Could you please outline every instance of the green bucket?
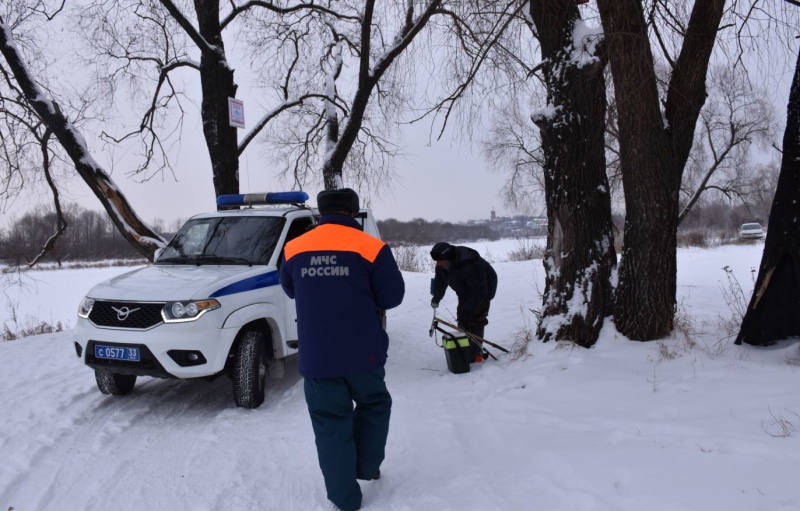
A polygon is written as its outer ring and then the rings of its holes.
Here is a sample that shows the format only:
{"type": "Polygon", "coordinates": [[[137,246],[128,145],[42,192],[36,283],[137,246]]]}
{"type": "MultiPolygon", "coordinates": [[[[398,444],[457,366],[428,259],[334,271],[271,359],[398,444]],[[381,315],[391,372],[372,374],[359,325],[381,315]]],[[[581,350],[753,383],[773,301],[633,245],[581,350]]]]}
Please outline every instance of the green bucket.
{"type": "Polygon", "coordinates": [[[451,373],[458,374],[465,373],[470,371],[470,360],[471,354],[469,337],[455,337],[449,334],[444,334],[442,340],[442,345],[444,349],[447,365],[451,373]]]}

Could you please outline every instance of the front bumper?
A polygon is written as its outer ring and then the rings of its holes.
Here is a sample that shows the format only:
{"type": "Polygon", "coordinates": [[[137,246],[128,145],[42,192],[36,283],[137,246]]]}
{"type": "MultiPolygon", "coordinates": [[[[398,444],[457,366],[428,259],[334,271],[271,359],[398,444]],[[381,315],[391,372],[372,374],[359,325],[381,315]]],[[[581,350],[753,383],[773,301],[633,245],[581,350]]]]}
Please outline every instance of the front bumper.
{"type": "Polygon", "coordinates": [[[147,330],[108,328],[100,328],[87,319],[79,318],[73,332],[73,340],[79,348],[80,356],[86,365],[95,369],[105,370],[115,373],[143,375],[164,378],[194,378],[215,375],[223,370],[233,343],[238,332],[238,328],[219,328],[213,318],[213,313],[218,311],[212,311],[195,321],[182,323],[163,323],[147,330]],[[95,358],[94,344],[131,347],[139,347],[141,360],[136,362],[95,358]],[[197,361],[189,362],[186,358],[186,353],[200,353],[197,361]]]}

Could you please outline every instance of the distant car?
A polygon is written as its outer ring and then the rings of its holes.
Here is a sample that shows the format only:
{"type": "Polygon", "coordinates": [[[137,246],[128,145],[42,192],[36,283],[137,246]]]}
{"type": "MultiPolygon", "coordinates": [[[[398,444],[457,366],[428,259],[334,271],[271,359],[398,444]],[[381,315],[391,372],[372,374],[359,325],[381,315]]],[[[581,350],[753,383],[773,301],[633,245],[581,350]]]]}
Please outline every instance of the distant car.
{"type": "Polygon", "coordinates": [[[762,227],[759,223],[746,223],[741,226],[739,233],[739,238],[743,240],[759,240],[764,239],[765,233],[762,227]]]}

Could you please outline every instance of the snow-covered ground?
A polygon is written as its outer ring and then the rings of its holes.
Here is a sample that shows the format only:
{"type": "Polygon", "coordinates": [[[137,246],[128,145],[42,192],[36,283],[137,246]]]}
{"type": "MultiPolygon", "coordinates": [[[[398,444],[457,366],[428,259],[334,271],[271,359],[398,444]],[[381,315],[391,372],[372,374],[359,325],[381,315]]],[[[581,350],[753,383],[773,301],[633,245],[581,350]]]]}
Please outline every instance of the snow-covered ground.
{"type": "MultiPolygon", "coordinates": [[[[628,342],[608,321],[596,346],[588,350],[561,344],[532,342],[522,358],[499,357],[458,376],[448,372],[442,349],[430,337],[429,274],[406,273],[407,294],[404,303],[389,315],[390,352],[386,378],[395,403],[381,480],[362,484],[365,510],[627,510],[800,510],[800,391],[800,348],[791,340],[768,349],[734,346],[723,325],[732,313],[723,290],[730,288],[723,267],[729,266],[748,296],[753,286],[751,270],[759,265],[763,244],[704,249],[680,249],[678,283],[680,332],[663,342],[628,342]]],[[[229,381],[171,381],[141,378],[131,395],[119,398],[99,394],[91,371],[77,360],[69,331],[0,343],[0,510],[143,510],[164,511],[333,510],[325,495],[296,364],[289,363],[283,379],[272,381],[264,404],[254,411],[234,407],[229,381]]],[[[29,272],[23,286],[6,287],[0,295],[0,322],[42,320],[73,325],[78,300],[94,284],[127,268],[29,272]]],[[[504,257],[514,242],[471,244],[493,260],[501,281],[485,337],[508,348],[536,326],[530,308],[538,307],[543,280],[541,261],[507,262],[504,257]]],[[[450,290],[439,310],[451,318],[456,300],[450,290]]]]}

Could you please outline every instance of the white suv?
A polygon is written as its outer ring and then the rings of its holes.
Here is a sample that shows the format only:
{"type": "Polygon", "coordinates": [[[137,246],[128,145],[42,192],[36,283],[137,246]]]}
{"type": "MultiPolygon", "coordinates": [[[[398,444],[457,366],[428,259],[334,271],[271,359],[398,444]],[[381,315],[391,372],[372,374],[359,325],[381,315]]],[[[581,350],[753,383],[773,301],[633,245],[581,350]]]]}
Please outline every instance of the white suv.
{"type": "MultiPolygon", "coordinates": [[[[304,192],[284,192],[275,194],[221,196],[217,203],[224,206],[245,205],[249,208],[200,214],[187,221],[152,265],[123,274],[94,286],[80,304],[73,336],[77,355],[94,370],[98,387],[103,394],[124,395],[131,391],[138,376],[184,379],[228,375],[232,378],[234,400],[239,407],[256,408],[263,402],[268,364],[281,364],[284,358],[297,353],[296,304],[285,295],[278,282],[278,266],[284,245],[316,224],[318,212],[303,204],[308,197],[304,192]],[[251,207],[255,204],[273,204],[265,207],[251,207]]],[[[379,238],[377,226],[370,210],[362,210],[357,217],[366,232],[379,238]]]]}

